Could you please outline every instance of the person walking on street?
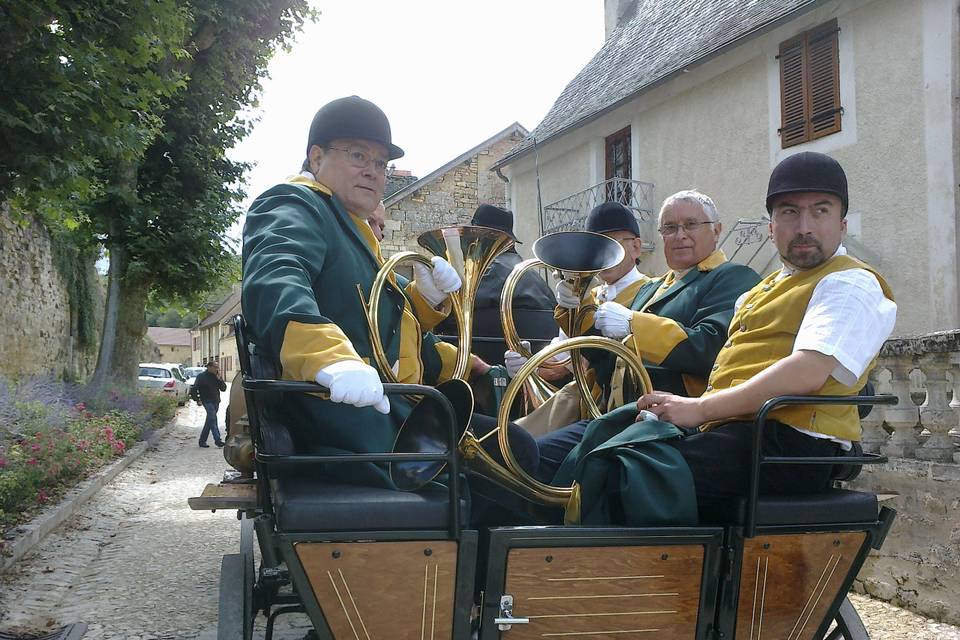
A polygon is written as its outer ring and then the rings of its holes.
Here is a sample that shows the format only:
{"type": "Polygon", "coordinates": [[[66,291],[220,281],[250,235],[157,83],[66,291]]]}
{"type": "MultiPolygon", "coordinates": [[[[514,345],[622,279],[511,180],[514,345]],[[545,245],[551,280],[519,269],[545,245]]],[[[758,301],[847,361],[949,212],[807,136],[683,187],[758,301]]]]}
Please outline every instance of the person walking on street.
{"type": "Polygon", "coordinates": [[[220,392],[226,391],[226,384],[220,373],[219,363],[212,361],[206,364],[206,371],[198,375],[192,389],[193,399],[203,406],[206,412],[206,418],[199,439],[199,447],[204,448],[208,447],[207,441],[208,435],[212,433],[215,445],[220,448],[224,446],[217,422],[217,416],[220,403],[220,392]]]}

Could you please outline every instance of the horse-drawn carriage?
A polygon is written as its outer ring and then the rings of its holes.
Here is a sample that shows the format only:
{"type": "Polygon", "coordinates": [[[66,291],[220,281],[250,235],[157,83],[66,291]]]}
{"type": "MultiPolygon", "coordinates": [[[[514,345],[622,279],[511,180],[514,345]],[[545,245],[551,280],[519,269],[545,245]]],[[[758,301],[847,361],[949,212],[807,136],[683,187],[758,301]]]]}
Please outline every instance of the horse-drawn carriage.
{"type": "MultiPolygon", "coordinates": [[[[309,456],[277,444],[289,441],[284,425],[270,420],[267,409],[290,395],[323,391],[316,384],[275,380],[250,346],[242,317],[235,321],[251,442],[246,454],[251,478],[212,486],[190,504],[195,509],[237,509],[241,524],[239,551],[222,557],[218,638],[252,638],[256,615],[266,616],[266,639],[272,638],[276,617],[295,611],[307,614],[319,638],[366,640],[385,638],[482,640],[666,638],[699,639],[864,639],[868,636],[846,595],[871,549],[879,549],[896,515],[872,494],[837,488],[813,495],[769,497],[759,490],[761,464],[836,464],[836,458],[773,458],[760,455],[761,436],[770,410],[785,404],[890,404],[894,397],[774,397],[763,406],[756,419],[749,494],[701,516],[697,527],[506,526],[489,529],[475,526],[463,480],[471,460],[464,460],[463,439],[470,413],[457,395],[421,385],[384,384],[386,394],[421,397],[405,424],[426,424],[436,445],[429,449],[399,447],[392,453],[309,456]],[[446,468],[443,483],[432,481],[413,492],[340,483],[330,473],[319,479],[309,468],[370,461],[401,469],[446,468]]],[[[840,480],[852,478],[861,464],[883,461],[875,456],[845,457],[834,475],[840,480]]],[[[536,357],[519,376],[536,369],[536,357]]]]}

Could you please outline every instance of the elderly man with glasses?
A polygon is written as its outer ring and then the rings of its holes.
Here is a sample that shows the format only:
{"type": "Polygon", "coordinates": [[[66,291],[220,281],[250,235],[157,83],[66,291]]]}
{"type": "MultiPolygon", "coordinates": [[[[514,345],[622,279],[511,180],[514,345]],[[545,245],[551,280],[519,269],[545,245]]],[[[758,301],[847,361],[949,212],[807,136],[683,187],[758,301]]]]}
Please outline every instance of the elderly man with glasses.
{"type": "MultiPolygon", "coordinates": [[[[703,392],[713,364],[725,341],[737,298],[761,280],[750,267],[730,263],[718,246],[721,224],[716,206],[711,198],[697,191],[685,190],[665,198],[659,213],[659,226],[668,272],[644,284],[628,302],[618,299],[602,301],[596,313],[586,321],[604,336],[622,340],[643,359],[655,389],[683,396],[698,396],[703,392]]],[[[579,442],[587,423],[583,420],[542,437],[538,442],[541,456],[541,477],[550,479],[570,449],[579,442]]],[[[623,364],[605,352],[599,357],[591,355],[591,364],[598,372],[606,369],[609,382],[606,408],[612,410],[636,399],[636,391],[628,387],[623,364]]]]}
{"type": "MultiPolygon", "coordinates": [[[[292,398],[275,408],[275,419],[288,427],[298,451],[320,453],[390,451],[399,426],[411,407],[402,397],[391,402],[384,396],[380,373],[372,365],[372,352],[361,294],[368,300],[372,283],[383,262],[378,241],[366,220],[382,200],[387,162],[402,156],[404,151],[392,143],[390,125],[384,113],[372,102],[353,96],[331,101],[317,112],[310,127],[302,173],[258,196],[251,207],[244,227],[242,309],[259,355],[275,362],[285,380],[316,381],[330,389],[330,401],[304,397],[292,398]]],[[[448,295],[462,286],[459,275],[447,261],[434,256],[431,268],[417,263],[413,283],[390,279],[381,303],[380,315],[385,351],[400,382],[434,384],[453,370],[456,348],[439,343],[428,331],[449,313],[448,295]]],[[[381,466],[359,465],[350,472],[356,481],[383,484],[389,482],[381,466]]]]}

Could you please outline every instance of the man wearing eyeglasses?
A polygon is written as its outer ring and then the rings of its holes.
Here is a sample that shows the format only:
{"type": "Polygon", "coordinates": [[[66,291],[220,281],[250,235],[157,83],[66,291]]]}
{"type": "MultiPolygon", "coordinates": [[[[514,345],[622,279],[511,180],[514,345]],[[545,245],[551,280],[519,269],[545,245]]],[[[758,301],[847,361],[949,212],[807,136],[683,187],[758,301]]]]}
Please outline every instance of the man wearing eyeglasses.
{"type": "MultiPolygon", "coordinates": [[[[279,421],[289,426],[297,450],[318,453],[390,451],[399,425],[411,409],[404,399],[394,399],[394,408],[383,393],[380,374],[370,363],[372,352],[362,299],[369,299],[371,285],[383,262],[376,236],[366,220],[382,200],[387,162],[402,156],[404,151],[392,143],[390,125],[384,113],[372,102],[353,96],[332,101],[318,111],[310,126],[303,172],[264,193],[252,204],[244,227],[242,310],[259,353],[278,361],[283,379],[318,382],[330,389],[330,401],[304,397],[291,398],[275,409],[279,421]]],[[[434,256],[431,267],[415,265],[416,280],[405,285],[392,278],[385,290],[380,312],[384,348],[400,382],[434,384],[452,371],[456,349],[445,349],[427,332],[450,312],[448,296],[462,285],[459,275],[444,259],[434,256]]],[[[355,471],[360,482],[386,483],[381,467],[365,465],[355,471]]]]}
{"type": "MultiPolygon", "coordinates": [[[[697,396],[703,392],[710,369],[726,338],[736,299],[760,280],[759,276],[749,267],[730,263],[718,247],[721,225],[717,208],[709,196],[693,190],[684,190],[669,196],[662,204],[658,219],[668,270],[661,278],[646,281],[630,298],[601,301],[598,311],[586,321],[606,337],[624,341],[643,360],[655,389],[683,396],[697,396]]],[[[623,362],[607,353],[590,356],[591,364],[607,395],[606,409],[612,410],[634,400],[638,394],[631,388],[623,362]]],[[[586,419],[540,437],[541,475],[549,481],[571,447],[579,442],[587,424],[586,419]]]]}

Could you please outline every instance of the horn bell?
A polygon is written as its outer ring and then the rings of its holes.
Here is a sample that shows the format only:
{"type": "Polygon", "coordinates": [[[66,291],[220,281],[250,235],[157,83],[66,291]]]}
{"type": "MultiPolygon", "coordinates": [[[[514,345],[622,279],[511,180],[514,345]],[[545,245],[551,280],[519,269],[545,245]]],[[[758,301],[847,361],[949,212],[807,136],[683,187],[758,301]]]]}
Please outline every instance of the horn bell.
{"type": "Polygon", "coordinates": [[[535,241],[532,248],[534,255],[548,267],[568,273],[591,275],[615,266],[623,260],[625,253],[620,243],[606,236],[597,233],[584,231],[566,231],[545,235],[535,241]]]}
{"type": "MultiPolygon", "coordinates": [[[[440,453],[447,450],[449,443],[449,427],[446,413],[440,401],[430,396],[424,396],[413,409],[399,429],[392,451],[396,453],[440,453]]],[[[423,461],[393,462],[389,464],[389,474],[396,487],[404,491],[415,491],[433,480],[444,469],[445,461],[423,461]]],[[[451,379],[436,386],[437,390],[447,398],[453,407],[457,422],[457,442],[461,441],[472,416],[474,401],[472,389],[461,379],[451,379]]]]}

